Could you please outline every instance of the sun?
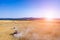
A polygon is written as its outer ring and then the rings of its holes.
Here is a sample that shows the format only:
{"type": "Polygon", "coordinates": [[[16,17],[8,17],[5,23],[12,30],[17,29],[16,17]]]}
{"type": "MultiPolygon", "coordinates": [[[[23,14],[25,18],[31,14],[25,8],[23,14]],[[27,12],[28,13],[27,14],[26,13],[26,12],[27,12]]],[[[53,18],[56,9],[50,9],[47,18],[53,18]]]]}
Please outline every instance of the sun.
{"type": "Polygon", "coordinates": [[[45,19],[48,20],[52,20],[53,18],[53,14],[46,14],[45,19]]]}
{"type": "Polygon", "coordinates": [[[52,10],[49,10],[45,11],[45,12],[44,16],[45,20],[50,21],[54,18],[54,11],[52,10]]]}

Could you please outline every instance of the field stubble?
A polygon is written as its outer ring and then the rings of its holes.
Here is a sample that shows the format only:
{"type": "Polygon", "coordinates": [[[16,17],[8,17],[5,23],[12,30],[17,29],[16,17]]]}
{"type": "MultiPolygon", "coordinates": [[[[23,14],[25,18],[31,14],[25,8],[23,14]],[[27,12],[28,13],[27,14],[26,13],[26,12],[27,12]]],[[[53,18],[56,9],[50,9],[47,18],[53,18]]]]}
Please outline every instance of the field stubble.
{"type": "Polygon", "coordinates": [[[15,31],[11,28],[16,27],[17,27],[19,32],[22,32],[23,30],[23,34],[26,36],[21,37],[20,40],[60,40],[60,22],[59,24],[60,21],[58,21],[46,22],[42,20],[38,20],[30,21],[14,21],[6,20],[8,21],[4,20],[2,21],[1,19],[0,22],[0,40],[19,40],[19,39],[14,37],[11,35],[9,35],[15,31]],[[26,33],[27,32],[25,32],[27,28],[31,30],[26,33]]]}

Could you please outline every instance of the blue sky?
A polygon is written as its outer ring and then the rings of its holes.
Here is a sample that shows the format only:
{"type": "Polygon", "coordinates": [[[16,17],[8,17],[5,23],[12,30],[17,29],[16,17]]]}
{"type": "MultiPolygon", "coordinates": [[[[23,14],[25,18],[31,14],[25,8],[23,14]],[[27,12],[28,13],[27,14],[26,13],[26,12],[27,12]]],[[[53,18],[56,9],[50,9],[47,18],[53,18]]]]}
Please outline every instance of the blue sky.
{"type": "Polygon", "coordinates": [[[50,17],[60,18],[60,11],[59,13],[60,9],[60,1],[58,0],[0,0],[0,18],[15,18],[28,17],[48,17],[49,16],[49,17],[52,16],[50,17]],[[47,15],[48,15],[48,16],[47,16],[47,15]]]}

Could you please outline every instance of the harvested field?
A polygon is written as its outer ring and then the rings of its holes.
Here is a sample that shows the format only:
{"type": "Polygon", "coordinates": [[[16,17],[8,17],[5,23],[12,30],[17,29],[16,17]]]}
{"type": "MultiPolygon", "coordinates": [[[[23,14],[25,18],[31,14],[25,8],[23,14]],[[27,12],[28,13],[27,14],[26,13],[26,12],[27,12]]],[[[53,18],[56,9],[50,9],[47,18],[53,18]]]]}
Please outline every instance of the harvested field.
{"type": "Polygon", "coordinates": [[[16,21],[12,20],[0,20],[0,40],[60,40],[60,20],[54,20],[50,21],[40,20],[36,20],[26,21],[14,20],[16,21]],[[11,28],[15,27],[16,26],[17,27],[19,32],[23,32],[23,35],[25,35],[19,38],[15,38],[15,37],[11,35],[9,35],[15,31],[11,28]],[[26,32],[27,29],[28,29],[30,30],[26,32]]]}

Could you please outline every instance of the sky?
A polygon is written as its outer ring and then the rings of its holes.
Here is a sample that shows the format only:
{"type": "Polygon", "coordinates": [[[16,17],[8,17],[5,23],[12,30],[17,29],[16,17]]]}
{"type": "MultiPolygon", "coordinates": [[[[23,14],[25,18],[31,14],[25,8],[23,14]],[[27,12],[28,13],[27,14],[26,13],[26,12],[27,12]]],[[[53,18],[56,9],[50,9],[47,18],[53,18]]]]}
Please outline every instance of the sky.
{"type": "Polygon", "coordinates": [[[0,18],[15,18],[28,17],[40,17],[38,18],[44,17],[46,17],[53,18],[51,17],[56,18],[60,18],[60,1],[58,0],[0,0],[0,18]]]}

